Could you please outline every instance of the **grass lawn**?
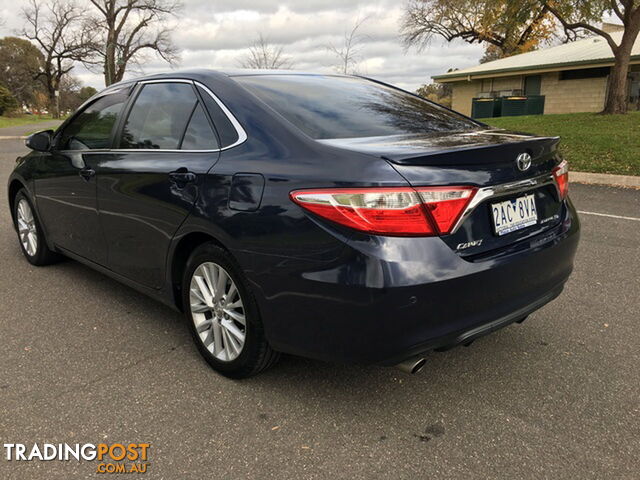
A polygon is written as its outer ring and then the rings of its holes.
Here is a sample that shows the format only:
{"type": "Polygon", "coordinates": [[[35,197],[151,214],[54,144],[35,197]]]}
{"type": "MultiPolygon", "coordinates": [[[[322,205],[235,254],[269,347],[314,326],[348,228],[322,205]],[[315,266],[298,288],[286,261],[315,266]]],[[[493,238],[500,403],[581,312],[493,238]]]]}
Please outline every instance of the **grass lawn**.
{"type": "Polygon", "coordinates": [[[481,121],[496,127],[541,135],[561,137],[561,150],[564,156],[570,163],[570,170],[590,172],[635,175],[640,175],[640,112],[631,112],[625,115],[602,115],[590,113],[562,114],[504,117],[485,119],[481,121]]]}
{"type": "Polygon", "coordinates": [[[52,120],[54,119],[49,115],[26,115],[22,114],[14,117],[0,116],[0,128],[17,126],[35,123],[52,120]]]}

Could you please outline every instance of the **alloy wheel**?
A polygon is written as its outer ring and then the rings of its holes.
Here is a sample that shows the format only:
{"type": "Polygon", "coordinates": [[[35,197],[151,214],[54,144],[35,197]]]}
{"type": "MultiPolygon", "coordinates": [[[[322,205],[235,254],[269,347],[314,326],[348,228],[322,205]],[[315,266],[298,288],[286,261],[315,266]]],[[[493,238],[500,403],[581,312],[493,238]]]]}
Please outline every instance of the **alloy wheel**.
{"type": "Polygon", "coordinates": [[[26,253],[31,257],[36,255],[38,244],[38,238],[35,220],[32,210],[28,202],[24,198],[19,200],[17,208],[17,222],[20,241],[26,253]]]}
{"type": "Polygon", "coordinates": [[[247,327],[242,299],[235,283],[224,268],[213,262],[205,262],[197,267],[191,278],[189,299],[192,319],[199,337],[203,344],[216,359],[226,362],[232,361],[240,355],[244,347],[247,327]]]}

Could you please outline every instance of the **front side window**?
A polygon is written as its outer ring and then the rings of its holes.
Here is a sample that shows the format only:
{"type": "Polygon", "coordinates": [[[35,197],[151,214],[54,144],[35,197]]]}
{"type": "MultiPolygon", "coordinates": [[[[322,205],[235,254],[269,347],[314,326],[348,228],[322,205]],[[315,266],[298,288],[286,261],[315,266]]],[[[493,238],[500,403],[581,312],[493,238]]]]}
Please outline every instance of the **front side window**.
{"type": "Polygon", "coordinates": [[[471,130],[479,128],[479,124],[468,118],[403,91],[360,78],[316,75],[250,75],[234,77],[248,90],[312,138],[321,139],[382,136],[471,130]]]}
{"type": "Polygon", "coordinates": [[[151,83],[143,86],[132,107],[125,124],[120,143],[120,148],[129,149],[166,149],[170,150],[185,149],[189,150],[212,149],[217,148],[217,139],[193,89],[192,85],[185,83],[151,83]]]}
{"type": "Polygon", "coordinates": [[[117,92],[100,98],[94,102],[72,120],[65,128],[58,143],[58,148],[62,150],[82,150],[107,149],[111,147],[112,134],[123,106],[127,99],[127,94],[123,92],[117,92]]]}

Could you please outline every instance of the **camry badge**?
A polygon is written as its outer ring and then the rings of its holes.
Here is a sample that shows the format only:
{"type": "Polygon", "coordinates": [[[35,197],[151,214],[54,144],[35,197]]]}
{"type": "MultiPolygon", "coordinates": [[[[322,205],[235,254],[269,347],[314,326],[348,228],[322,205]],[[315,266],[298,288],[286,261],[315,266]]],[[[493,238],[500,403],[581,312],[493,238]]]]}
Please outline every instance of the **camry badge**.
{"type": "Polygon", "coordinates": [[[520,171],[525,171],[529,169],[531,165],[531,160],[532,162],[531,156],[527,153],[522,153],[517,156],[516,160],[517,166],[520,171]]]}

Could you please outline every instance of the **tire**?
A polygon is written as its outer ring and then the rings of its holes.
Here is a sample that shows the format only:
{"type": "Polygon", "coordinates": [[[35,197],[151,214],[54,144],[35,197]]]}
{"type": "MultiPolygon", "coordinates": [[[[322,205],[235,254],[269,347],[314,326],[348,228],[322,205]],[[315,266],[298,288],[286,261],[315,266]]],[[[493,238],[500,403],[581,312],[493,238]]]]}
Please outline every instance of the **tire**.
{"type": "Polygon", "coordinates": [[[22,188],[16,195],[14,202],[14,225],[17,233],[20,246],[25,257],[32,265],[41,266],[52,264],[60,260],[60,255],[50,250],[48,247],[43,230],[34,208],[25,191],[22,188]]]}
{"type": "Polygon", "coordinates": [[[188,259],[182,279],[182,298],[186,319],[197,347],[201,354],[213,369],[225,376],[237,379],[253,376],[270,367],[278,360],[279,354],[272,349],[266,339],[257,304],[246,279],[240,268],[227,251],[210,242],[197,247],[188,259]]]}

